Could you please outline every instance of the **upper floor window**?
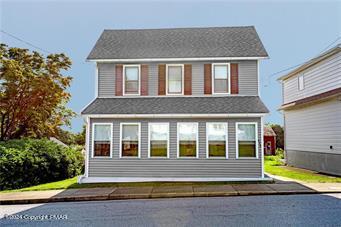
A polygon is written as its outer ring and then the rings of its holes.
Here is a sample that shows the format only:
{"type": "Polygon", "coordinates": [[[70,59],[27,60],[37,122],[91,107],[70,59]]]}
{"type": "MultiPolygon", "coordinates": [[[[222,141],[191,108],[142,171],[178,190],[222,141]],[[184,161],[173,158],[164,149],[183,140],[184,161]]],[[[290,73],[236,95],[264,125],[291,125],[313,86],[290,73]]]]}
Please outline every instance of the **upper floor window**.
{"type": "Polygon", "coordinates": [[[183,65],[167,65],[167,94],[179,94],[179,95],[183,94],[183,85],[184,81],[183,72],[183,65]]]}
{"type": "Polygon", "coordinates": [[[140,93],[140,66],[138,65],[124,65],[124,73],[123,77],[124,77],[123,87],[124,95],[139,95],[140,93]]]}
{"type": "Polygon", "coordinates": [[[92,145],[93,153],[92,157],[111,157],[111,153],[112,133],[112,124],[106,123],[94,123],[93,126],[93,147],[92,145]]]}
{"type": "Polygon", "coordinates": [[[304,76],[302,73],[300,76],[299,74],[298,81],[298,86],[299,90],[303,90],[304,88],[304,76]]]}
{"type": "Polygon", "coordinates": [[[228,63],[216,63],[212,64],[212,77],[213,77],[212,81],[213,93],[216,94],[230,94],[230,64],[228,63]]]}

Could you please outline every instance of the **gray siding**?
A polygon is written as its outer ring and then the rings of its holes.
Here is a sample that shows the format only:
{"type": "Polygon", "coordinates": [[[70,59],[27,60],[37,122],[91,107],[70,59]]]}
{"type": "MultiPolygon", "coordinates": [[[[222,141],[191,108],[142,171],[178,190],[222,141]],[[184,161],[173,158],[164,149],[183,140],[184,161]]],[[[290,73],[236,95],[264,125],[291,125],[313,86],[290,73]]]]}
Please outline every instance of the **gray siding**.
{"type": "Polygon", "coordinates": [[[341,155],[341,101],[336,98],[335,99],[296,110],[285,111],[286,146],[287,150],[303,151],[325,153],[332,153],[341,155]],[[333,149],[329,148],[333,145],[333,149]]]}
{"type": "Polygon", "coordinates": [[[99,63],[98,66],[98,85],[97,83],[98,89],[98,97],[111,97],[115,95],[115,66],[114,64],[106,63],[99,63]]]}
{"type": "MultiPolygon", "coordinates": [[[[92,119],[91,124],[95,122],[106,122],[113,123],[113,154],[112,158],[91,158],[92,148],[90,145],[89,153],[89,177],[218,177],[241,178],[252,178],[261,177],[261,148],[260,144],[261,140],[261,133],[260,118],[244,118],[240,119],[92,119]],[[236,159],[235,122],[246,122],[248,121],[258,122],[258,136],[259,144],[258,148],[259,159],[236,159]],[[206,159],[206,126],[205,122],[211,122],[215,122],[219,121],[228,122],[228,149],[229,159],[206,159]],[[190,122],[199,122],[199,158],[183,159],[177,157],[177,122],[181,121],[190,122]],[[170,158],[148,158],[148,122],[170,122],[170,158]],[[141,158],[119,158],[119,154],[120,122],[141,122],[141,158]]],[[[92,140],[90,131],[90,144],[92,140]]]]}
{"type": "Polygon", "coordinates": [[[315,95],[335,89],[341,87],[341,52],[328,58],[298,74],[283,81],[283,102],[288,103],[300,99],[315,95]],[[302,74],[304,75],[304,81],[305,87],[302,91],[298,89],[298,76],[302,74]]]}
{"type": "MultiPolygon", "coordinates": [[[[258,76],[257,61],[253,60],[254,61],[232,61],[239,64],[239,95],[258,95],[258,76]]],[[[98,91],[99,97],[115,97],[115,63],[99,63],[98,66],[98,91]]],[[[214,62],[176,62],[179,63],[188,64],[192,64],[192,95],[204,95],[204,64],[211,63],[216,63],[214,62]]],[[[149,65],[148,86],[148,96],[158,96],[158,64],[166,64],[161,62],[159,63],[140,63],[149,65]]]]}

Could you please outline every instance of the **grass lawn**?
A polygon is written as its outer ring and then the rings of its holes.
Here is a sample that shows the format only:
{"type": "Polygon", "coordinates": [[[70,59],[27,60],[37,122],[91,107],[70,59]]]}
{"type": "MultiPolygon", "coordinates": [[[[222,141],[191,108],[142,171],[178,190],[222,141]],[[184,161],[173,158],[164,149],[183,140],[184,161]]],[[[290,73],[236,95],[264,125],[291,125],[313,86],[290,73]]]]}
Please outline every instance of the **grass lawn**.
{"type": "Polygon", "coordinates": [[[337,182],[341,183],[341,177],[335,177],[322,174],[306,170],[284,166],[283,164],[277,156],[265,156],[265,172],[269,173],[270,174],[289,178],[302,181],[304,182],[315,183],[337,183],[337,182]]]}

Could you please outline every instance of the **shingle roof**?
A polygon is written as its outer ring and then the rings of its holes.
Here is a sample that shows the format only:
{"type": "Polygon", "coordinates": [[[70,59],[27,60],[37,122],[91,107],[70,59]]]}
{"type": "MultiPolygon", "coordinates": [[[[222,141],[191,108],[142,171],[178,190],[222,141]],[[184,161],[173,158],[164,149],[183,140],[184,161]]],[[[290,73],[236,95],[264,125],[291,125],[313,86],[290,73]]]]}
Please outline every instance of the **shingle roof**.
{"type": "Polygon", "coordinates": [[[184,58],[217,57],[267,57],[268,55],[253,25],[243,27],[220,27],[198,28],[184,28],[162,29],[145,29],[123,30],[104,30],[91,52],[87,58],[88,60],[101,59],[129,59],[152,58],[184,58]]]}
{"type": "Polygon", "coordinates": [[[92,114],[225,114],[248,113],[267,113],[269,112],[259,97],[255,96],[226,96],[222,97],[169,97],[123,98],[97,98],[83,110],[81,114],[85,115],[92,114]]]}

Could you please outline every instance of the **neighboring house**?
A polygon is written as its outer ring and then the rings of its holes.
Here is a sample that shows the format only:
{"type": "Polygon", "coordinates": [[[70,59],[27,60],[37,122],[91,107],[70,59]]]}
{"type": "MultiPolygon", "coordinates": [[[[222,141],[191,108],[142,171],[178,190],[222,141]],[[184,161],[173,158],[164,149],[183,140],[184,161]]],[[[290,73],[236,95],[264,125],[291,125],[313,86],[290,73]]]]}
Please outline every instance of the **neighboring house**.
{"type": "Polygon", "coordinates": [[[337,175],[341,175],[341,50],[340,44],[299,67],[293,71],[283,76],[279,79],[282,83],[283,87],[283,104],[280,109],[284,112],[285,142],[286,159],[288,164],[294,166],[337,175]]]}
{"type": "Polygon", "coordinates": [[[263,180],[263,117],[269,112],[259,97],[259,61],[268,57],[254,27],[222,27],[218,28],[141,29],[131,30],[105,30],[86,59],[96,63],[96,98],[81,112],[87,122],[87,157],[85,174],[79,182],[163,181],[212,181],[263,180]]]}
{"type": "Polygon", "coordinates": [[[264,154],[267,155],[276,155],[276,134],[273,130],[270,125],[265,125],[264,128],[264,154]]]}

